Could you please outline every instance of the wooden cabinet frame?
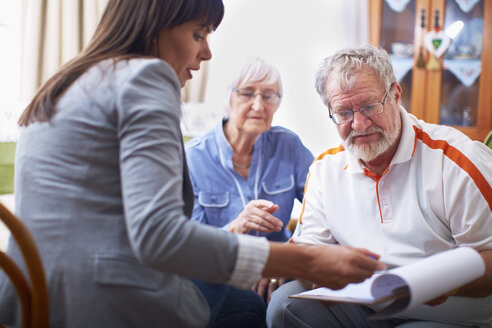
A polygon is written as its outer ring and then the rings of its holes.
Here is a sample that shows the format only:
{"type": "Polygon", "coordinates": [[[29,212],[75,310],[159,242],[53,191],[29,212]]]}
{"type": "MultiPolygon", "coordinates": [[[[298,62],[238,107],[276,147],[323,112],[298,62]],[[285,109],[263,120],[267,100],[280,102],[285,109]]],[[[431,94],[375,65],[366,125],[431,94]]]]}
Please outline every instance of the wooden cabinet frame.
{"type": "MultiPolygon", "coordinates": [[[[477,125],[473,127],[454,126],[473,139],[483,141],[492,128],[492,0],[483,0],[483,38],[481,60],[481,69],[477,115],[477,125]]],[[[439,123],[440,113],[442,70],[428,70],[424,68],[418,68],[414,66],[412,70],[411,112],[418,117],[430,123],[439,123]]],[[[426,12],[426,31],[430,30],[433,25],[433,14],[436,9],[440,11],[440,26],[443,26],[446,0],[416,0],[415,16],[414,50],[414,61],[417,62],[420,48],[423,44],[424,31],[420,28],[420,13],[423,8],[426,12]]],[[[377,46],[381,45],[381,25],[383,0],[369,0],[369,22],[370,26],[369,39],[371,44],[377,46]]],[[[424,58],[427,62],[430,53],[424,49],[424,58]]]]}

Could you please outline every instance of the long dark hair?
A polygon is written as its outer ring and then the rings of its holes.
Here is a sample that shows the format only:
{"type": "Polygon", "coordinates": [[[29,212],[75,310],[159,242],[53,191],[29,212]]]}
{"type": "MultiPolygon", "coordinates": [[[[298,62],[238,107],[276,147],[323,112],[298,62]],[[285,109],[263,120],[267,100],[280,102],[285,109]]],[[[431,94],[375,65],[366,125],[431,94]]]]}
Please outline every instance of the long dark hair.
{"type": "Polygon", "coordinates": [[[65,65],[44,84],[24,111],[19,120],[19,125],[26,126],[34,122],[49,121],[55,113],[55,106],[57,101],[70,85],[88,69],[96,63],[104,59],[113,58],[117,61],[131,58],[149,56],[151,51],[153,42],[163,28],[172,28],[184,23],[195,20],[202,20],[204,26],[210,26],[215,30],[223,19],[224,9],[222,0],[110,0],[91,40],[86,48],[77,56],[65,65]]]}

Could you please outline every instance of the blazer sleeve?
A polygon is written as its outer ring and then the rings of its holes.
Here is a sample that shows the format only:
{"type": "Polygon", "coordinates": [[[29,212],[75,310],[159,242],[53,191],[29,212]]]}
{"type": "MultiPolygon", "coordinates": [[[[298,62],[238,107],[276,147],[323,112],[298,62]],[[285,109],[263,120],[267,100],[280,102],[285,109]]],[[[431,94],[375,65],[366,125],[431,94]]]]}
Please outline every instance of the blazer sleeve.
{"type": "Polygon", "coordinates": [[[179,83],[172,68],[164,62],[156,59],[132,69],[132,74],[122,86],[117,106],[118,118],[118,137],[120,145],[120,164],[122,189],[126,223],[130,243],[137,258],[143,263],[161,270],[186,276],[199,278],[218,283],[227,281],[231,276],[235,266],[238,250],[238,241],[235,235],[191,221],[184,215],[183,186],[183,168],[184,162],[180,126],[180,90],[179,83]]]}

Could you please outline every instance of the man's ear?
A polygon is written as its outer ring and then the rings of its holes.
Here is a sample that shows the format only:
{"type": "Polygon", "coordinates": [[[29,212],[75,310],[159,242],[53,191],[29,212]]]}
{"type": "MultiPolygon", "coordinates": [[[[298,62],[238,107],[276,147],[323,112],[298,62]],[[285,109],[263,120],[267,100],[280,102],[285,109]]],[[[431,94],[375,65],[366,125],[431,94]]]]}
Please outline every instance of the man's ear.
{"type": "Polygon", "coordinates": [[[401,95],[402,91],[401,85],[397,82],[395,82],[394,85],[395,90],[394,97],[395,103],[399,103],[401,99],[401,95]]]}

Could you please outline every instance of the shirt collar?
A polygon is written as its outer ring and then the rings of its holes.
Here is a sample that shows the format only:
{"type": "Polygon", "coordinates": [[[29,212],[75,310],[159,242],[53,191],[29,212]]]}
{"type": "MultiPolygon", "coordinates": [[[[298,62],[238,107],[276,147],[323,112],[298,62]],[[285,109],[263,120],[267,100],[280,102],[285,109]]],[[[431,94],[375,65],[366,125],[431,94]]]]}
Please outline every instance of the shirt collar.
{"type": "Polygon", "coordinates": [[[352,174],[359,173],[363,173],[363,167],[359,160],[352,153],[346,149],[347,159],[347,161],[346,172],[352,174]]]}
{"type": "Polygon", "coordinates": [[[396,152],[392,160],[390,165],[393,164],[402,163],[408,161],[412,158],[416,140],[415,131],[413,127],[415,125],[412,121],[412,116],[400,105],[400,111],[402,122],[402,133],[398,147],[396,152]]]}

